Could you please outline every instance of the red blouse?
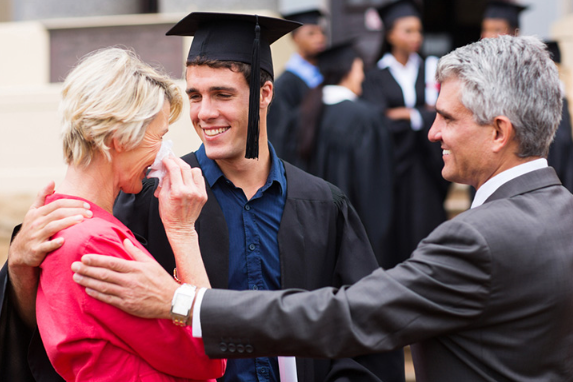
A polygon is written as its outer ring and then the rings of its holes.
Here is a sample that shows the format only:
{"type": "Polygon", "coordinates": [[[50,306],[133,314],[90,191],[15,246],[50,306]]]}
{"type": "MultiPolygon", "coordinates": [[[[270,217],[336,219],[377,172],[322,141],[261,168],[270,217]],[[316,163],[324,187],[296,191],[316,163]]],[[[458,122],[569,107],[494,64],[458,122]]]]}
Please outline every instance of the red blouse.
{"type": "MultiPolygon", "coordinates": [[[[59,232],[53,237],[65,237],[65,242],[61,248],[49,254],[42,264],[36,304],[38,327],[49,358],[56,371],[68,381],[211,381],[224,375],[226,360],[209,359],[205,354],[202,340],[193,337],[191,327],[177,327],[168,319],[144,319],[133,316],[87,295],[84,288],[72,281],[71,263],[78,260],[85,254],[103,254],[131,260],[122,243],[127,237],[140,249],[148,253],[132,234],[130,230],[108,212],[91,203],[93,217],[59,232]]],[[[83,199],[66,195],[55,194],[47,198],[46,203],[61,199],[83,199]]]]}

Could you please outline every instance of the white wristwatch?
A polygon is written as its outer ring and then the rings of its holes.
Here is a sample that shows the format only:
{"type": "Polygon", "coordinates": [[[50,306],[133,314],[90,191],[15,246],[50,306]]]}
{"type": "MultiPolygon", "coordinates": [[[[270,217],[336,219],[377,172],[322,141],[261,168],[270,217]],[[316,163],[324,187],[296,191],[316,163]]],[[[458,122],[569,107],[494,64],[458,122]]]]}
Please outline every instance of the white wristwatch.
{"type": "Polygon", "coordinates": [[[171,311],[171,316],[174,324],[178,326],[186,326],[189,318],[196,291],[196,287],[188,284],[182,284],[175,292],[173,297],[171,311]]]}

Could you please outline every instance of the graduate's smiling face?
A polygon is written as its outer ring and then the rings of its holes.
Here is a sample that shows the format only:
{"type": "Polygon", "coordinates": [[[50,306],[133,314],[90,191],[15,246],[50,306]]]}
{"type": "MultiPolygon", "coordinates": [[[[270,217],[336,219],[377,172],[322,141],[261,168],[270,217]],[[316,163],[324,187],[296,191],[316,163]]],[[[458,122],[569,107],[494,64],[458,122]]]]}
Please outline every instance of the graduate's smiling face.
{"type": "Polygon", "coordinates": [[[243,74],[238,71],[233,71],[227,68],[212,68],[206,65],[193,65],[187,67],[186,75],[187,83],[187,92],[190,104],[190,117],[197,133],[204,144],[207,157],[213,160],[234,160],[245,157],[249,103],[249,87],[243,74]]]}

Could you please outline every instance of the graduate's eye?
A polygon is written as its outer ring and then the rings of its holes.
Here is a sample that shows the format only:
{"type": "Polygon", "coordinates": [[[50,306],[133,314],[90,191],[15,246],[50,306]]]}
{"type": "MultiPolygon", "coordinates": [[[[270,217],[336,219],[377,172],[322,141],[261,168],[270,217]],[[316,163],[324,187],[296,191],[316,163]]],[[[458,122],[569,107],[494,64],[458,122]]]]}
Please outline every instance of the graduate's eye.
{"type": "Polygon", "coordinates": [[[189,93],[188,96],[190,101],[195,102],[197,102],[201,100],[201,96],[199,94],[195,93],[189,93]]]}
{"type": "Polygon", "coordinates": [[[217,96],[220,98],[224,99],[228,99],[232,97],[232,94],[226,93],[219,93],[217,96]]]}

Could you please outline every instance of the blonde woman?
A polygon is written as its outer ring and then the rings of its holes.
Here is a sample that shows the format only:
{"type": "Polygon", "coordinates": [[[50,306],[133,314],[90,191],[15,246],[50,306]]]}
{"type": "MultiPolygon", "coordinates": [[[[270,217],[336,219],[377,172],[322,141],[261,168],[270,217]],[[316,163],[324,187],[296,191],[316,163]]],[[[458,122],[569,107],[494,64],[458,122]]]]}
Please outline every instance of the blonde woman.
{"type": "MultiPolygon", "coordinates": [[[[141,62],[133,52],[115,48],[108,48],[89,55],[70,73],[64,84],[62,105],[64,157],[68,166],[65,178],[54,194],[45,199],[47,203],[62,199],[78,199],[89,204],[94,217],[59,232],[56,236],[65,239],[65,245],[48,255],[42,264],[36,305],[38,327],[49,358],[56,371],[67,381],[171,381],[212,380],[224,375],[225,361],[207,359],[201,341],[192,337],[191,328],[174,325],[171,320],[137,318],[90,297],[73,280],[70,265],[87,253],[103,253],[120,258],[131,259],[124,246],[136,246],[148,254],[126,227],[112,215],[113,203],[119,192],[136,193],[140,191],[148,168],[154,161],[170,123],[177,119],[181,111],[183,99],[178,87],[166,76],[141,62]]],[[[171,157],[162,161],[169,173],[156,193],[160,203],[160,212],[174,253],[182,281],[208,286],[209,282],[205,273],[198,278],[187,279],[189,270],[202,264],[193,224],[206,200],[205,189],[200,171],[194,170],[177,158],[171,157]]]]}

